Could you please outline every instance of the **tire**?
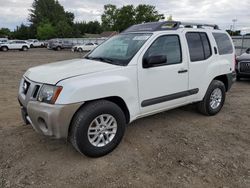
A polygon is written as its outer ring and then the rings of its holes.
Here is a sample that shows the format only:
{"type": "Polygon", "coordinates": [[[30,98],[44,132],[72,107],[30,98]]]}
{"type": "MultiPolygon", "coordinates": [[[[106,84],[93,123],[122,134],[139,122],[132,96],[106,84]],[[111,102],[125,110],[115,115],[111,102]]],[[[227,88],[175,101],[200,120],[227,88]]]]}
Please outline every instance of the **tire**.
{"type": "Polygon", "coordinates": [[[28,47],[27,46],[23,46],[22,49],[22,51],[27,51],[28,49],[28,47]]]}
{"type": "Polygon", "coordinates": [[[5,52],[7,52],[9,50],[8,47],[4,46],[0,48],[2,49],[1,50],[5,52]]]}
{"type": "Polygon", "coordinates": [[[31,43],[30,48],[34,48],[34,45],[32,44],[31,43]]]}
{"type": "Polygon", "coordinates": [[[122,139],[125,131],[126,122],[124,114],[120,107],[113,103],[109,101],[103,100],[99,100],[88,103],[79,110],[75,115],[72,121],[69,136],[70,141],[75,149],[81,153],[87,156],[92,157],[100,157],[105,155],[109,153],[115,149],[122,139]],[[96,127],[102,126],[100,122],[98,118],[102,118],[100,117],[104,116],[105,121],[100,121],[109,123],[108,119],[111,118],[111,122],[110,127],[112,129],[107,130],[103,129],[103,131],[96,127]],[[107,143],[104,143],[103,140],[100,140],[101,138],[106,139],[107,143]],[[116,133],[112,134],[105,131],[111,131],[116,133]],[[96,124],[94,120],[96,120],[100,125],[96,124]],[[105,115],[110,116],[105,119],[105,115]],[[96,130],[90,130],[94,128],[96,130]],[[93,143],[91,143],[91,138],[92,140],[93,143]],[[94,140],[97,144],[96,146],[94,140]],[[92,133],[93,135],[89,135],[92,133]],[[109,137],[109,139],[106,138],[109,137]]]}
{"type": "Polygon", "coordinates": [[[224,83],[218,80],[213,80],[210,85],[205,95],[204,99],[200,102],[198,104],[198,111],[205,115],[210,116],[216,115],[221,109],[223,107],[225,100],[226,95],[226,91],[224,83]],[[218,96],[221,96],[221,99],[219,100],[220,97],[218,96]],[[217,94],[219,95],[216,95],[217,94]]]}
{"type": "Polygon", "coordinates": [[[241,77],[238,75],[237,74],[236,79],[237,81],[241,81],[241,77]]]}
{"type": "Polygon", "coordinates": [[[82,48],[78,48],[77,52],[78,51],[79,52],[83,52],[83,49],[82,48]]]}
{"type": "Polygon", "coordinates": [[[57,51],[61,51],[62,48],[59,46],[57,46],[56,49],[57,51]]]}

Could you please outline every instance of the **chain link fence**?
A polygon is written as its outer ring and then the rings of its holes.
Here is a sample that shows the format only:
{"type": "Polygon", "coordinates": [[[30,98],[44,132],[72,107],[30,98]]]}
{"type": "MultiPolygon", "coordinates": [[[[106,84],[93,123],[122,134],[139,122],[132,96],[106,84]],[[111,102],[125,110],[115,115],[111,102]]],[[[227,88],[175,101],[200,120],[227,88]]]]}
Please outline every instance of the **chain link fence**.
{"type": "Polygon", "coordinates": [[[245,53],[246,49],[249,48],[250,48],[250,36],[246,36],[242,35],[244,36],[232,36],[233,41],[236,51],[236,55],[238,56],[244,53],[245,53]]]}

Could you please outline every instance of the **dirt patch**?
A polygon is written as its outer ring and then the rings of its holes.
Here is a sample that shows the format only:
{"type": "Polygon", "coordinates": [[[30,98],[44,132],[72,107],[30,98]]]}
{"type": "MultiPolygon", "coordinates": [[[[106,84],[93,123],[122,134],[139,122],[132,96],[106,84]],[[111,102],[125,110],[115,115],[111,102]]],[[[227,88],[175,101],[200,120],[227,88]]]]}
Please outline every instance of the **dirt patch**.
{"type": "Polygon", "coordinates": [[[82,57],[82,54],[65,51],[56,52],[45,49],[33,49],[27,52],[0,52],[0,187],[104,187],[250,187],[250,80],[237,82],[228,94],[224,108],[217,116],[207,117],[197,113],[194,106],[187,106],[152,116],[136,121],[127,127],[126,133],[122,142],[117,149],[107,156],[96,159],[88,158],[79,154],[65,141],[52,139],[38,134],[29,126],[24,126],[21,119],[19,105],[16,98],[20,79],[25,71],[30,67],[60,60],[82,57]]]}

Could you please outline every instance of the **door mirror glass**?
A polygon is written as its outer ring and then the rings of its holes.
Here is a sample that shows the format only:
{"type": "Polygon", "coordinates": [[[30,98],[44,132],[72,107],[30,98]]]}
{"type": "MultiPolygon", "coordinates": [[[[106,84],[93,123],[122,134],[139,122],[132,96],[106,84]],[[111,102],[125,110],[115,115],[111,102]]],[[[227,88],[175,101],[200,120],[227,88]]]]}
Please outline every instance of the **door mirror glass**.
{"type": "Polygon", "coordinates": [[[158,66],[163,64],[167,63],[167,59],[166,55],[157,55],[155,56],[150,56],[144,59],[143,62],[143,68],[146,68],[158,66]]]}

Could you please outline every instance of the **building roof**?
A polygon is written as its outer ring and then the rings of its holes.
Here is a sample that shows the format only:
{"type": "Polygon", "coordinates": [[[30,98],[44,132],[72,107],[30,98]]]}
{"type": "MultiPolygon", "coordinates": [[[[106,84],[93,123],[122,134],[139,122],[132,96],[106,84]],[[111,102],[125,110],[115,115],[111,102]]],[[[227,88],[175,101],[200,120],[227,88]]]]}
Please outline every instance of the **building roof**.
{"type": "Polygon", "coordinates": [[[114,31],[104,31],[106,32],[102,32],[100,35],[100,37],[104,38],[108,38],[116,35],[119,34],[118,32],[114,31]]]}

